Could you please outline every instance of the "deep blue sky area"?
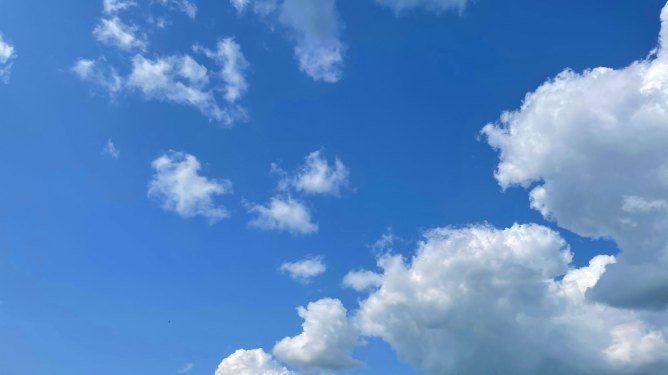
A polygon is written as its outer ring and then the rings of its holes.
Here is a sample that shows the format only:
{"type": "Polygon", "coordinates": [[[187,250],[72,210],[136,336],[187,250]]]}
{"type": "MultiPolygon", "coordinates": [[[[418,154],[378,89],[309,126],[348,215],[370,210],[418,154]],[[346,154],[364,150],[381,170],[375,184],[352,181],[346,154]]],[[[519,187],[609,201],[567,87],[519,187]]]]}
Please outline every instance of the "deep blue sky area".
{"type": "MultiPolygon", "coordinates": [[[[342,80],[336,83],[316,82],[298,70],[289,38],[262,18],[237,14],[226,0],[199,0],[196,20],[174,14],[169,30],[151,36],[150,56],[189,52],[194,43],[212,47],[219,38],[234,36],[250,65],[246,75],[250,89],[243,100],[250,119],[227,130],[193,108],[122,93],[112,98],[74,75],[70,69],[78,58],[105,55],[109,61],[122,60],[122,55],[98,43],[91,33],[101,15],[102,1],[64,0],[60,1],[6,0],[0,2],[0,31],[18,50],[9,84],[0,84],[0,307],[0,375],[54,374],[155,375],[173,374],[186,363],[194,363],[191,375],[211,375],[222,358],[239,348],[270,348],[282,337],[299,334],[301,321],[294,308],[323,297],[339,298],[352,311],[361,295],[340,285],[347,271],[374,267],[376,259],[370,246],[390,227],[400,239],[393,251],[410,256],[425,229],[487,222],[500,228],[531,221],[558,228],[530,208],[525,188],[501,189],[493,177],[499,156],[477,135],[483,126],[498,119],[502,111],[518,109],[525,95],[567,67],[577,71],[600,66],[618,68],[645,57],[656,46],[662,0],[475,1],[463,11],[438,15],[417,9],[398,16],[370,0],[338,1],[337,10],[344,26],[340,38],[346,46],[342,80]],[[338,197],[313,196],[306,199],[320,231],[300,236],[251,228],[245,202],[264,203],[275,194],[277,178],[269,172],[273,161],[290,171],[297,168],[308,153],[321,149],[330,160],[339,157],[350,170],[350,186],[338,197]],[[235,194],[216,197],[232,216],[211,225],[202,217],[184,218],[164,210],[146,195],[154,159],[171,149],[195,155],[202,163],[202,175],[232,180],[235,194]],[[322,255],[328,272],[304,286],[279,271],[280,264],[309,255],[322,255]],[[121,153],[117,159],[100,154],[110,138],[121,153]]],[[[367,366],[350,374],[417,374],[385,343],[373,338],[354,352],[367,366]]],[[[584,239],[559,228],[575,253],[575,265],[585,264],[593,254],[616,251],[613,243],[584,239]]]]}

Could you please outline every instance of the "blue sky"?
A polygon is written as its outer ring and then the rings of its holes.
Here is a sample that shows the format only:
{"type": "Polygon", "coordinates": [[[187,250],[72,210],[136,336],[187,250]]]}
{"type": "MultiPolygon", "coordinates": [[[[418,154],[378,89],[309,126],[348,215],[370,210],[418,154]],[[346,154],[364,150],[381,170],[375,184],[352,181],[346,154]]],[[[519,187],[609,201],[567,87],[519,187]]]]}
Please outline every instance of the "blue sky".
{"type": "MultiPolygon", "coordinates": [[[[107,2],[128,7],[104,10],[103,1],[6,1],[0,2],[0,63],[4,45],[13,47],[0,64],[0,168],[5,176],[0,199],[0,366],[1,374],[214,374],[221,361],[239,349],[263,348],[278,369],[300,373],[343,371],[352,374],[453,374],[500,369],[521,374],[552,367],[587,374],[576,355],[563,360],[547,349],[534,353],[517,342],[568,343],[578,339],[505,335],[517,352],[507,353],[475,329],[506,326],[483,314],[473,323],[462,318],[417,334],[423,353],[413,353],[409,324],[425,324],[408,306],[396,312],[388,296],[403,296],[401,277],[376,263],[404,254],[408,265],[417,250],[450,249],[439,255],[464,266],[431,270],[439,282],[485,288],[468,278],[440,279],[471,264],[471,274],[499,271],[549,258],[550,267],[535,270],[546,279],[560,280],[568,271],[587,266],[594,255],[619,253],[617,272],[587,294],[586,310],[606,306],[616,314],[594,319],[606,322],[583,353],[606,353],[593,370],[656,374],[667,367],[668,320],[665,297],[666,268],[650,271],[637,267],[664,262],[666,188],[652,175],[665,159],[665,114],[642,112],[647,108],[666,108],[661,51],[643,61],[657,45],[663,1],[421,1],[392,0],[338,1],[293,0],[238,3],[222,0],[107,2]],[[471,263],[458,258],[460,242],[474,237],[495,245],[497,236],[512,236],[502,244],[549,236],[526,245],[537,258],[519,258],[497,270],[484,259],[471,263]],[[315,321],[300,339],[275,346],[282,338],[300,335],[304,318],[295,308],[317,301],[327,302],[306,311],[333,313],[315,321]],[[544,225],[570,245],[574,261],[553,267],[563,246],[540,228],[511,226],[515,223],[544,225]],[[369,290],[357,291],[342,281],[350,271],[373,270],[369,290]],[[568,67],[583,75],[558,77],[552,93],[539,93],[522,108],[523,99],[568,67]],[[620,292],[616,279],[632,278],[640,270],[649,280],[635,289],[620,292]],[[513,369],[502,357],[550,358],[513,369]],[[141,61],[156,68],[161,62],[168,72],[159,77],[137,69],[141,61]],[[117,19],[131,40],[103,28],[117,19]],[[490,357],[474,365],[466,357],[480,350],[490,357]],[[185,70],[187,55],[207,78],[185,70]],[[599,81],[587,68],[612,67],[599,81]],[[517,111],[514,119],[500,119],[502,111],[517,111]],[[623,199],[619,213],[604,210],[623,199]],[[614,341],[633,336],[645,344],[614,341]],[[352,337],[331,337],[331,327],[352,337]],[[636,229],[617,228],[615,217],[636,229]],[[609,298],[610,289],[629,300],[609,298]],[[446,357],[444,361],[430,359],[425,353],[446,357]],[[384,236],[394,241],[373,247],[384,236]],[[287,264],[312,259],[300,268],[287,264]],[[313,336],[323,338],[321,353],[313,336]],[[272,200],[293,205],[271,207],[272,200]],[[344,305],[348,318],[336,315],[344,305]],[[640,89],[630,84],[644,77],[640,89]]],[[[490,308],[486,303],[444,291],[434,284],[415,288],[440,292],[460,308],[425,305],[425,311],[444,319],[490,308]]],[[[543,300],[534,287],[521,300],[531,307],[543,300]]],[[[573,333],[596,311],[571,319],[573,333]]],[[[215,375],[269,373],[268,369],[245,373],[219,368],[215,375]]],[[[476,294],[497,296],[495,287],[476,294]]],[[[533,310],[528,307],[513,314],[514,319],[533,310]]]]}

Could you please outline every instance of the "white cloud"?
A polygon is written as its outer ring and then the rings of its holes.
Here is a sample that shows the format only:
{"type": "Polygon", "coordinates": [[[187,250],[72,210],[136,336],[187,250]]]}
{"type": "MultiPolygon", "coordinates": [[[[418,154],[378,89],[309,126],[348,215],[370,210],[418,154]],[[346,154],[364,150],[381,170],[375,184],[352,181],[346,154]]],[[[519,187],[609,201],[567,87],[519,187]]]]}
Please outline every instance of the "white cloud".
{"type": "Polygon", "coordinates": [[[177,373],[182,374],[189,373],[194,367],[194,363],[190,362],[188,364],[187,362],[184,366],[177,370],[177,373]]]}
{"type": "Polygon", "coordinates": [[[302,307],[298,309],[299,316],[304,319],[303,332],[295,337],[287,337],[278,342],[273,349],[274,355],[285,362],[307,372],[322,370],[344,370],[362,366],[361,362],[352,358],[352,351],[358,342],[358,332],[348,320],[346,310],[340,301],[335,299],[322,299],[315,302],[309,303],[306,308],[302,307]]]}
{"type": "Polygon", "coordinates": [[[12,66],[13,66],[13,61],[16,57],[16,50],[14,46],[4,39],[3,35],[0,33],[0,82],[7,83],[9,82],[10,75],[12,66]]]}
{"type": "Polygon", "coordinates": [[[196,17],[198,10],[196,4],[191,1],[187,0],[157,0],[157,2],[166,7],[174,8],[186,14],[189,18],[193,19],[196,17]]]}
{"type": "Polygon", "coordinates": [[[148,98],[191,106],[197,108],[201,113],[210,118],[229,126],[238,121],[245,119],[246,113],[244,109],[238,106],[226,106],[219,104],[205,77],[207,71],[205,67],[199,64],[191,57],[187,55],[152,59],[146,58],[140,54],[133,58],[132,70],[127,80],[127,88],[138,90],[148,98]]]}
{"type": "Polygon", "coordinates": [[[408,10],[418,8],[423,8],[436,13],[441,13],[450,10],[456,10],[460,11],[464,9],[466,5],[470,0],[374,0],[378,3],[391,9],[397,13],[401,13],[408,10]]]}
{"type": "Polygon", "coordinates": [[[499,230],[483,226],[474,226],[460,229],[438,228],[427,232],[416,253],[408,263],[399,255],[384,255],[378,261],[382,270],[379,288],[360,304],[354,318],[364,335],[381,337],[395,349],[399,355],[427,375],[482,374],[494,373],[523,375],[544,374],[639,374],[657,373],[668,366],[667,330],[644,322],[639,314],[587,301],[584,295],[615,258],[603,256],[594,258],[588,267],[570,270],[571,253],[559,235],[547,228],[536,225],[515,225],[509,229],[499,230]]]}
{"type": "Polygon", "coordinates": [[[170,152],[159,157],[152,162],[152,166],[155,172],[148,186],[148,196],[158,201],[164,210],[172,211],[186,218],[197,216],[204,216],[212,223],[229,216],[227,212],[222,206],[214,204],[213,198],[218,195],[228,194],[232,193],[232,183],[228,180],[218,180],[205,177],[199,174],[201,165],[195,156],[179,152],[170,152]]]}
{"type": "Polygon", "coordinates": [[[482,131],[487,137],[489,144],[500,151],[500,161],[495,175],[502,188],[518,185],[531,188],[530,196],[531,206],[562,227],[584,236],[613,239],[622,250],[615,265],[610,266],[597,285],[590,292],[590,297],[618,306],[655,309],[668,308],[668,212],[666,204],[668,199],[668,17],[668,6],[661,13],[662,23],[660,45],[655,54],[621,69],[597,68],[578,73],[567,70],[527,95],[520,109],[502,114],[499,124],[488,124],[482,131]]]}
{"type": "Polygon", "coordinates": [[[325,273],[326,269],[326,266],[323,262],[322,257],[310,257],[299,261],[293,262],[286,262],[280,265],[281,271],[286,272],[292,278],[301,282],[308,283],[315,277],[325,273]]]}
{"type": "Polygon", "coordinates": [[[318,231],[318,224],[312,222],[310,211],[303,203],[290,197],[273,197],[267,205],[251,204],[249,207],[249,212],[257,214],[257,217],[250,221],[250,225],[264,230],[287,231],[293,234],[310,234],[318,231]]]}
{"type": "Polygon", "coordinates": [[[233,103],[243,96],[248,89],[248,85],[244,73],[249,65],[242,52],[239,44],[235,42],[233,38],[224,38],[218,42],[217,50],[213,51],[199,47],[194,49],[203,51],[208,57],[216,61],[222,67],[219,73],[220,77],[224,83],[224,97],[228,102],[233,103]]]}
{"type": "Polygon", "coordinates": [[[377,240],[370,246],[372,250],[378,254],[384,253],[392,250],[394,243],[401,239],[393,233],[392,228],[388,227],[378,240],[377,240]]]}
{"type": "Polygon", "coordinates": [[[335,8],[335,0],[283,0],[278,10],[278,21],[287,28],[296,42],[294,49],[300,69],[316,81],[335,82],[341,79],[344,59],[343,55],[345,48],[340,40],[341,22],[335,8]]]}
{"type": "Polygon", "coordinates": [[[80,59],[72,66],[71,71],[80,79],[95,84],[105,89],[112,96],[119,92],[124,87],[124,79],[117,73],[115,69],[107,64],[106,60],[103,57],[96,60],[80,59]]]}
{"type": "Polygon", "coordinates": [[[109,14],[114,14],[126,9],[128,9],[137,5],[136,1],[124,0],[103,0],[103,9],[104,13],[109,14]]]}
{"type": "Polygon", "coordinates": [[[337,157],[333,164],[329,164],[323,156],[322,149],[311,153],[305,158],[305,162],[293,176],[288,176],[286,172],[281,169],[275,164],[272,165],[272,172],[280,175],[279,186],[280,190],[286,190],[292,188],[300,192],[308,194],[340,195],[342,189],[349,185],[349,170],[337,157]]]}
{"type": "Polygon", "coordinates": [[[250,3],[250,0],[230,0],[231,5],[236,9],[238,13],[243,13],[250,3]]]}
{"type": "Polygon", "coordinates": [[[110,156],[111,157],[117,160],[120,156],[120,150],[116,148],[110,138],[107,143],[105,145],[102,151],[102,155],[110,156]]]}
{"type": "Polygon", "coordinates": [[[136,26],[128,25],[122,22],[118,17],[115,16],[109,19],[101,19],[99,23],[93,31],[93,34],[98,41],[105,44],[115,46],[125,50],[137,49],[142,50],[146,49],[147,43],[145,37],[137,35],[138,29],[136,26]]]}
{"type": "Polygon", "coordinates": [[[247,350],[239,349],[222,361],[215,372],[215,375],[293,375],[294,373],[283,367],[278,363],[268,354],[261,349],[247,350]]]}
{"type": "Polygon", "coordinates": [[[360,270],[358,271],[351,271],[344,276],[343,281],[343,285],[347,287],[351,288],[357,291],[365,291],[371,289],[376,288],[382,284],[382,275],[370,271],[364,270],[360,270]]]}

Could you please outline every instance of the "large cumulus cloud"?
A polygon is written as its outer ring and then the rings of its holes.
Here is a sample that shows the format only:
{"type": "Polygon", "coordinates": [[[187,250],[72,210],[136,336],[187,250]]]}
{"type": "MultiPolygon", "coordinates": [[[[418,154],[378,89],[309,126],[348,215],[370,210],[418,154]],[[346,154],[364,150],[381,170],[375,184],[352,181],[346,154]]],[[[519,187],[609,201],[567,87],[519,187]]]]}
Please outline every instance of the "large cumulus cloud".
{"type": "Polygon", "coordinates": [[[610,256],[596,256],[587,267],[575,269],[570,268],[571,254],[562,238],[549,228],[533,225],[515,225],[502,230],[484,226],[476,226],[459,229],[439,228],[428,232],[410,262],[399,256],[384,256],[378,261],[381,268],[379,289],[362,301],[354,319],[364,335],[380,337],[393,346],[400,356],[427,375],[462,374],[652,374],[668,365],[668,347],[665,328],[648,326],[639,314],[587,301],[584,296],[615,259],[610,256]]]}
{"type": "Polygon", "coordinates": [[[659,47],[646,59],[635,62],[623,69],[597,68],[578,73],[567,70],[527,95],[519,110],[504,113],[498,123],[485,126],[483,131],[490,145],[499,150],[500,160],[495,177],[503,188],[518,185],[530,188],[531,206],[562,227],[584,236],[613,239],[622,250],[616,265],[611,266],[591,293],[591,297],[615,306],[631,308],[662,309],[668,306],[668,54],[668,7],[661,14],[662,28],[659,47]]]}

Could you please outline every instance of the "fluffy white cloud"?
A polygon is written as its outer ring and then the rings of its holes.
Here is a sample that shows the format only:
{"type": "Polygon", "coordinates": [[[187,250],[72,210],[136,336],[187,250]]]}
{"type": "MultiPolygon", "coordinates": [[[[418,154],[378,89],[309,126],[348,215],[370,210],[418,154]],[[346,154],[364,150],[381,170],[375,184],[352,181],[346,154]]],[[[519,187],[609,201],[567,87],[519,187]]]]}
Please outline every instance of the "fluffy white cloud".
{"type": "Polygon", "coordinates": [[[102,153],[102,155],[104,155],[112,157],[112,158],[117,159],[120,157],[120,150],[116,148],[110,138],[103,148],[102,153]]]}
{"type": "Polygon", "coordinates": [[[374,272],[369,271],[365,270],[360,270],[358,271],[351,271],[344,276],[343,283],[344,286],[351,288],[357,291],[364,291],[370,289],[376,288],[382,284],[382,276],[374,272]]]}
{"type": "Polygon", "coordinates": [[[221,67],[219,74],[222,80],[225,84],[224,90],[225,98],[228,102],[233,103],[243,96],[248,89],[248,85],[244,73],[249,65],[242,52],[239,44],[235,42],[233,38],[226,38],[219,41],[217,45],[217,50],[213,51],[199,47],[195,48],[201,50],[210,58],[216,61],[221,67]]]}
{"type": "Polygon", "coordinates": [[[123,22],[116,16],[109,19],[101,19],[99,23],[93,31],[93,34],[98,41],[105,44],[115,46],[125,50],[138,49],[143,50],[146,48],[147,44],[145,37],[137,35],[138,29],[136,26],[128,25],[123,22]]]}
{"type": "Polygon", "coordinates": [[[199,174],[201,164],[195,156],[179,152],[170,152],[159,157],[152,162],[152,166],[155,172],[148,186],[148,196],[158,201],[164,210],[172,211],[186,218],[193,217],[198,215],[205,217],[212,223],[228,216],[227,211],[221,206],[214,203],[213,198],[218,195],[229,194],[233,191],[230,180],[218,180],[205,177],[199,174]]]}
{"type": "Polygon", "coordinates": [[[300,307],[297,312],[304,320],[302,333],[294,337],[287,337],[278,342],[273,349],[274,355],[289,364],[307,372],[319,370],[343,370],[362,366],[361,362],[352,358],[352,351],[358,342],[358,333],[348,319],[346,310],[340,301],[335,299],[323,299],[310,303],[306,308],[300,307]]]}
{"type": "Polygon", "coordinates": [[[456,10],[460,11],[464,9],[469,0],[375,0],[376,2],[393,10],[397,13],[400,13],[412,9],[419,8],[423,8],[437,13],[441,13],[450,10],[456,10]]]}
{"type": "Polygon", "coordinates": [[[301,282],[308,283],[315,277],[325,273],[326,269],[326,266],[323,262],[322,257],[310,257],[299,261],[293,262],[286,262],[280,265],[281,271],[286,272],[292,278],[301,282]]]}
{"type": "Polygon", "coordinates": [[[0,82],[8,83],[13,62],[16,57],[16,50],[14,46],[5,40],[2,34],[0,34],[0,82]]]}
{"type": "Polygon", "coordinates": [[[559,235],[547,228],[536,225],[516,225],[504,230],[478,226],[458,229],[440,228],[427,232],[416,253],[408,263],[399,255],[385,255],[378,260],[382,271],[379,288],[360,304],[354,318],[364,335],[379,336],[389,343],[401,356],[427,375],[469,374],[606,374],[652,374],[668,366],[667,333],[665,327],[653,327],[643,321],[637,313],[587,301],[584,296],[614,259],[603,255],[593,259],[588,267],[570,270],[571,253],[559,235]]]}
{"type": "Polygon", "coordinates": [[[279,182],[279,189],[284,190],[291,188],[307,194],[339,195],[342,189],[349,185],[349,170],[337,157],[333,164],[329,164],[323,156],[322,149],[311,153],[305,158],[305,162],[293,176],[288,176],[286,172],[281,169],[276,165],[272,165],[272,172],[279,174],[281,178],[279,182]]]}
{"type": "Polygon", "coordinates": [[[283,0],[278,10],[278,21],[289,30],[296,42],[294,49],[300,69],[316,81],[335,82],[341,79],[344,59],[343,55],[345,48],[340,39],[342,25],[335,8],[335,0],[283,0]]]}
{"type": "Polygon", "coordinates": [[[82,80],[92,83],[101,87],[108,92],[112,96],[119,92],[124,86],[124,79],[119,75],[115,69],[107,64],[106,60],[103,57],[96,60],[80,59],[73,65],[71,69],[74,74],[82,80]]]}
{"type": "Polygon", "coordinates": [[[290,197],[273,197],[266,206],[255,204],[249,205],[248,210],[252,213],[257,214],[257,217],[250,221],[250,225],[264,230],[287,231],[293,234],[310,234],[318,231],[318,224],[312,222],[310,211],[303,203],[290,197]]]}
{"type": "Polygon", "coordinates": [[[281,366],[268,354],[261,349],[247,350],[239,349],[222,361],[215,372],[215,375],[293,375],[294,373],[281,366]]]}
{"type": "Polygon", "coordinates": [[[578,73],[567,70],[527,95],[520,109],[502,115],[499,123],[486,125],[482,131],[491,146],[500,151],[500,161],[495,175],[502,188],[518,185],[530,188],[531,206],[562,227],[584,236],[613,239],[622,250],[615,265],[610,266],[597,285],[590,292],[590,297],[618,306],[639,308],[660,309],[668,306],[668,180],[668,38],[668,6],[661,13],[662,24],[659,47],[653,54],[622,69],[597,68],[578,73]]]}

